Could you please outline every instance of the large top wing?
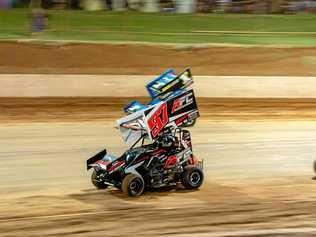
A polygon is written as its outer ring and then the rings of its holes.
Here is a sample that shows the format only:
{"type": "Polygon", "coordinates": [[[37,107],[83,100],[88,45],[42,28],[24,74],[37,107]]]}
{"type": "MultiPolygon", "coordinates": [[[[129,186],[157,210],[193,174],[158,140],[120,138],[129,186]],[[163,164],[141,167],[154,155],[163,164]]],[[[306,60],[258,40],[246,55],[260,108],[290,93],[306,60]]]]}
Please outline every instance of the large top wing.
{"type": "Polygon", "coordinates": [[[180,90],[184,90],[192,84],[193,84],[193,80],[192,75],[190,69],[187,69],[178,75],[176,75],[174,71],[171,68],[160,76],[147,84],[146,87],[152,99],[154,99],[158,97],[164,99],[164,97],[168,97],[170,93],[172,93],[176,92],[180,90]]]}
{"type": "Polygon", "coordinates": [[[165,101],[161,101],[156,104],[147,107],[142,110],[138,111],[118,120],[117,123],[124,141],[127,144],[131,145],[139,139],[144,135],[145,135],[151,140],[155,139],[164,128],[168,126],[180,126],[185,123],[189,121],[193,120],[199,117],[199,113],[193,90],[189,90],[187,91],[183,91],[177,95],[173,97],[169,97],[165,101]]]}

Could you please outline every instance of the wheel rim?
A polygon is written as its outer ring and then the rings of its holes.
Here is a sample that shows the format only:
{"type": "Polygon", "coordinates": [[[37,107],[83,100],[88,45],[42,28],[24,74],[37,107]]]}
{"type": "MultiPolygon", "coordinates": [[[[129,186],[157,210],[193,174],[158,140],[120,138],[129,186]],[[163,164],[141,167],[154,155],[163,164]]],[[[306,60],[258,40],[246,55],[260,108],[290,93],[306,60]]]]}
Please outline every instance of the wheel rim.
{"type": "Polygon", "coordinates": [[[137,178],[135,179],[130,183],[129,187],[131,194],[135,195],[139,194],[142,190],[143,187],[142,182],[140,179],[137,178]]]}
{"type": "Polygon", "coordinates": [[[191,173],[190,177],[190,181],[193,186],[194,186],[198,185],[201,179],[200,173],[196,171],[195,171],[191,173]]]}

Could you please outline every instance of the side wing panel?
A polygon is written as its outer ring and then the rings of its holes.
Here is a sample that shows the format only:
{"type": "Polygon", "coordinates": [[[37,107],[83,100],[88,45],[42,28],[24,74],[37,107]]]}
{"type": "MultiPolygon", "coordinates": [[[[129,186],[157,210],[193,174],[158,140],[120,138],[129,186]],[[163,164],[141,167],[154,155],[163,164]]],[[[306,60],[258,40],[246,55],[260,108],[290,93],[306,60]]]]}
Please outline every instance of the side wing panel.
{"type": "Polygon", "coordinates": [[[194,92],[191,88],[191,90],[183,92],[183,93],[175,97],[168,99],[167,102],[168,111],[169,123],[173,123],[178,126],[180,126],[188,121],[190,121],[198,118],[199,116],[199,112],[194,93],[194,92]]]}

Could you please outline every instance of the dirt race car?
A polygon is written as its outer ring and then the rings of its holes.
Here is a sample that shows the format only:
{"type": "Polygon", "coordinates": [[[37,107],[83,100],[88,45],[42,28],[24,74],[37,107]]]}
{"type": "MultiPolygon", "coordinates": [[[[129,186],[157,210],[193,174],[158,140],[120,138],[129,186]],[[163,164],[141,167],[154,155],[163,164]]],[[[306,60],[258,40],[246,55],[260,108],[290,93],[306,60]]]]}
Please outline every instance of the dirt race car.
{"type": "MultiPolygon", "coordinates": [[[[128,105],[124,107],[124,112],[127,114],[131,114],[135,112],[139,111],[156,104],[162,101],[165,101],[171,98],[190,90],[193,83],[193,78],[190,69],[187,69],[181,73],[177,75],[173,69],[169,69],[158,77],[151,81],[146,85],[146,89],[151,99],[149,103],[145,105],[140,103],[141,102],[134,101],[128,105]]],[[[193,119],[189,120],[182,124],[183,127],[189,127],[194,125],[197,120],[193,119]]]]}
{"type": "Polygon", "coordinates": [[[203,164],[193,157],[190,134],[187,130],[177,129],[165,129],[153,143],[145,145],[146,136],[144,136],[121,156],[117,157],[111,156],[104,150],[88,160],[87,165],[88,168],[94,168],[92,175],[92,183],[99,189],[104,189],[109,186],[113,186],[121,190],[129,196],[138,196],[142,194],[146,188],[158,188],[175,185],[180,181],[184,187],[188,189],[195,189],[200,187],[203,181],[203,164]],[[142,144],[137,147],[136,144],[142,144]]]}
{"type": "Polygon", "coordinates": [[[193,154],[191,139],[189,131],[182,129],[182,125],[188,121],[195,120],[199,117],[199,113],[196,102],[193,90],[191,89],[179,94],[165,99],[153,105],[148,106],[116,121],[124,142],[131,147],[119,157],[108,155],[106,149],[87,160],[87,170],[93,168],[92,178],[92,182],[97,188],[102,189],[113,186],[121,190],[129,196],[138,196],[142,194],[146,188],[156,188],[172,186],[180,182],[186,189],[197,189],[202,185],[204,177],[203,172],[203,164],[193,154]]]}

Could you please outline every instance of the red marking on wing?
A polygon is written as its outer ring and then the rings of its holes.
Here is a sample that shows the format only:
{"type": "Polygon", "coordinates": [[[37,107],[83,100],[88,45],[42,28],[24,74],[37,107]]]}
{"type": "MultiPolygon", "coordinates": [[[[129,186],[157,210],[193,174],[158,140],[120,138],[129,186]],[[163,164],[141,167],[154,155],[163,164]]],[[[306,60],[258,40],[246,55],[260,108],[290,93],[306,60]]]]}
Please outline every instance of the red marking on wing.
{"type": "Polygon", "coordinates": [[[167,107],[166,103],[163,103],[156,111],[148,120],[148,125],[150,129],[152,137],[156,137],[163,128],[168,122],[168,116],[167,107]]]}
{"type": "Polygon", "coordinates": [[[173,113],[178,110],[178,109],[181,105],[179,98],[175,100],[172,107],[172,113],[173,113]]]}
{"type": "Polygon", "coordinates": [[[185,115],[181,117],[175,121],[176,125],[179,125],[182,121],[188,117],[188,114],[185,115]]]}

